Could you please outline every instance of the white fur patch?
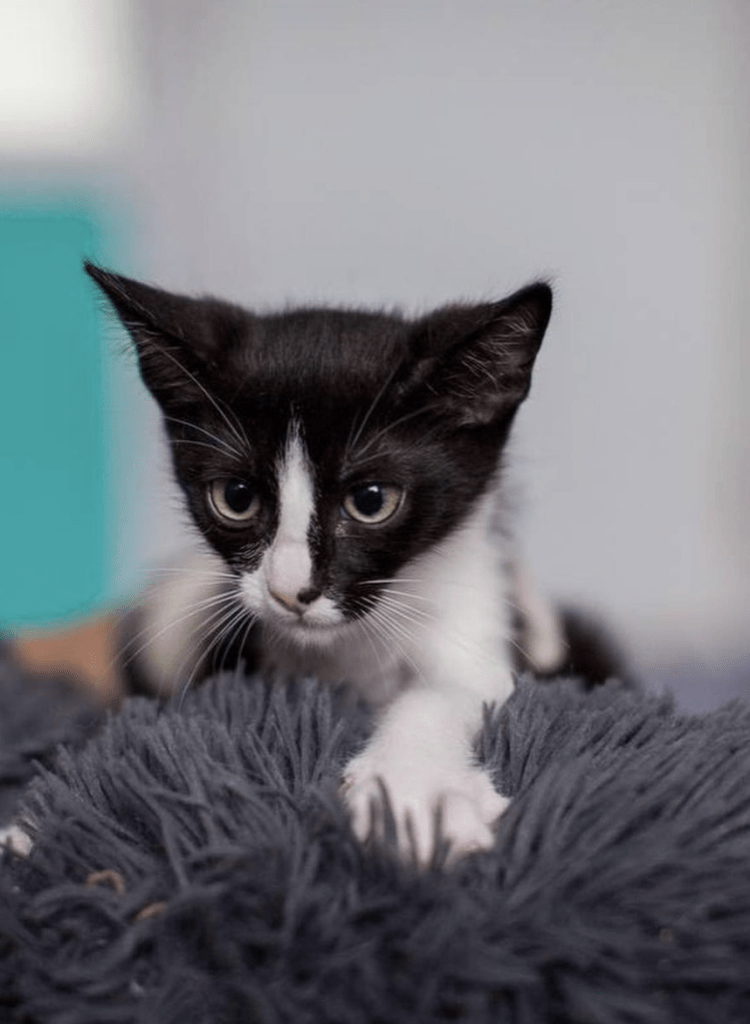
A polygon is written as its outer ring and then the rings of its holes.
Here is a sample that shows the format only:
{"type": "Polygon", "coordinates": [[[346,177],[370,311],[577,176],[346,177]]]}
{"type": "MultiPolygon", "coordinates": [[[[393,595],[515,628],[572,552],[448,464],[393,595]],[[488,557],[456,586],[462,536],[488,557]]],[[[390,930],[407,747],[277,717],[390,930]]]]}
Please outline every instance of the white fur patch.
{"type": "Polygon", "coordinates": [[[432,686],[465,689],[488,701],[504,701],[512,690],[510,662],[507,647],[510,631],[508,603],[501,586],[499,538],[492,528],[496,497],[492,493],[484,498],[464,523],[444,541],[403,568],[398,589],[409,595],[404,599],[424,623],[415,637],[416,645],[412,655],[421,667],[423,677],[432,686]]]}
{"type": "Polygon", "coordinates": [[[321,627],[339,626],[343,617],[333,601],[322,595],[309,604],[300,603],[297,596],[312,585],[313,560],[310,545],[310,535],[315,509],[314,483],[306,450],[297,426],[291,425],[284,454],[277,468],[279,519],[276,533],[257,570],[242,576],[240,589],[246,604],[265,622],[277,627],[303,647],[329,641],[321,627]]]}
{"type": "Polygon", "coordinates": [[[14,853],[24,857],[28,856],[33,848],[33,842],[26,833],[17,825],[11,825],[6,827],[0,828],[0,846],[4,847],[14,853]]]}
{"type": "Polygon", "coordinates": [[[309,536],[314,510],[314,488],[306,452],[297,429],[291,428],[284,456],[278,471],[279,523],[273,543],[267,554],[266,578],[271,593],[293,604],[298,593],[311,585],[312,562],[309,544],[309,536]]]}

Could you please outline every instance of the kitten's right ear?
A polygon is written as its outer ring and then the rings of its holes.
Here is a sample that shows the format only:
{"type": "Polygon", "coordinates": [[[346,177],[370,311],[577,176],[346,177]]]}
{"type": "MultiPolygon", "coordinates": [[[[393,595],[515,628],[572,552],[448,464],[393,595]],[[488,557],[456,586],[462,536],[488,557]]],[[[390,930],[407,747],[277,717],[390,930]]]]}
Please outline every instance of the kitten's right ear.
{"type": "Polygon", "coordinates": [[[190,402],[202,388],[197,381],[215,349],[214,328],[205,302],[161,290],[101,268],[87,261],[84,266],[85,271],[108,299],[133,341],[137,352],[142,379],[155,398],[163,405],[190,402]]]}
{"type": "Polygon", "coordinates": [[[533,366],[549,321],[552,307],[552,293],[548,283],[536,282],[497,302],[474,305],[452,305],[439,309],[416,322],[412,335],[412,351],[416,360],[411,369],[410,387],[421,386],[428,401],[451,413],[461,426],[475,426],[504,421],[512,417],[529,392],[533,366]]]}

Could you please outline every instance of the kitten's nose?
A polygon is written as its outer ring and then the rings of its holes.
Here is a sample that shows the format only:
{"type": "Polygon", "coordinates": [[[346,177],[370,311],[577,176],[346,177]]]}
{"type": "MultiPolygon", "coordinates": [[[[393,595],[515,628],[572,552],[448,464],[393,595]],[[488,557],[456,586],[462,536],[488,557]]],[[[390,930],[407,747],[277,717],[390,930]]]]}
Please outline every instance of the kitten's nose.
{"type": "Polygon", "coordinates": [[[306,588],[301,590],[296,594],[290,594],[282,593],[269,587],[269,592],[272,598],[288,610],[292,611],[301,616],[309,605],[319,596],[320,591],[314,588],[306,588]]]}

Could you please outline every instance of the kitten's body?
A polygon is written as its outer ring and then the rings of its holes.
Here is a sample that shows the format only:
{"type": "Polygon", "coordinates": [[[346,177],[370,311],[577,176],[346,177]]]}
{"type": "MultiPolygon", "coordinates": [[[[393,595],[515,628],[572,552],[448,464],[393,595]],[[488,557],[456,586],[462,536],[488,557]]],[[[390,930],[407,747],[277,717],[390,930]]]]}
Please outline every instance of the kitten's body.
{"type": "Polygon", "coordinates": [[[499,303],[449,307],[412,322],[395,315],[318,309],[261,317],[227,304],[173,296],[89,266],[88,271],[109,297],[135,340],[144,381],[162,407],[178,480],[207,547],[194,563],[152,592],[149,624],[154,641],[141,658],[152,685],[161,690],[182,686],[206,651],[251,659],[262,672],[351,682],[380,712],[371,742],[345,769],[345,792],[355,830],[361,836],[383,829],[383,784],[395,814],[400,845],[426,861],[433,846],[436,811],[454,856],[492,843],[492,826],[506,802],[474,760],[473,745],[485,703],[502,703],[512,691],[513,604],[520,598],[526,609],[527,634],[547,670],[563,659],[560,626],[523,579],[506,569],[510,557],[495,528],[503,451],[516,410],[529,390],[532,366],[550,314],[551,296],[546,285],[534,285],[499,303]]]}

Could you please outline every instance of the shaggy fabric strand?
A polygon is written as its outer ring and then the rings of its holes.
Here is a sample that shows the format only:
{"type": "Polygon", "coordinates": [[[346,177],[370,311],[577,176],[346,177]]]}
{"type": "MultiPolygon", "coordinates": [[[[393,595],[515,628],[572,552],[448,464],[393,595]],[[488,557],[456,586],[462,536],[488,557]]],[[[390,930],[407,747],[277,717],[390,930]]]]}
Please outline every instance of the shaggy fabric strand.
{"type": "Polygon", "coordinates": [[[0,877],[0,1011],[7,1020],[50,1024],[274,1022],[357,1024],[448,1021],[577,1024],[699,1024],[750,1021],[750,710],[738,704],[702,717],[678,716],[669,700],[639,694],[613,683],[587,694],[572,681],[542,684],[522,680],[505,708],[487,714],[477,748],[500,790],[514,798],[498,827],[496,847],[444,871],[439,860],[427,871],[400,863],[387,849],[363,849],[353,838],[336,792],[340,769],[370,728],[363,709],[309,681],[274,687],[238,676],[223,676],[169,708],[135,697],[85,746],[65,746],[26,788],[18,814],[36,841],[28,859],[6,854],[0,877]]]}

